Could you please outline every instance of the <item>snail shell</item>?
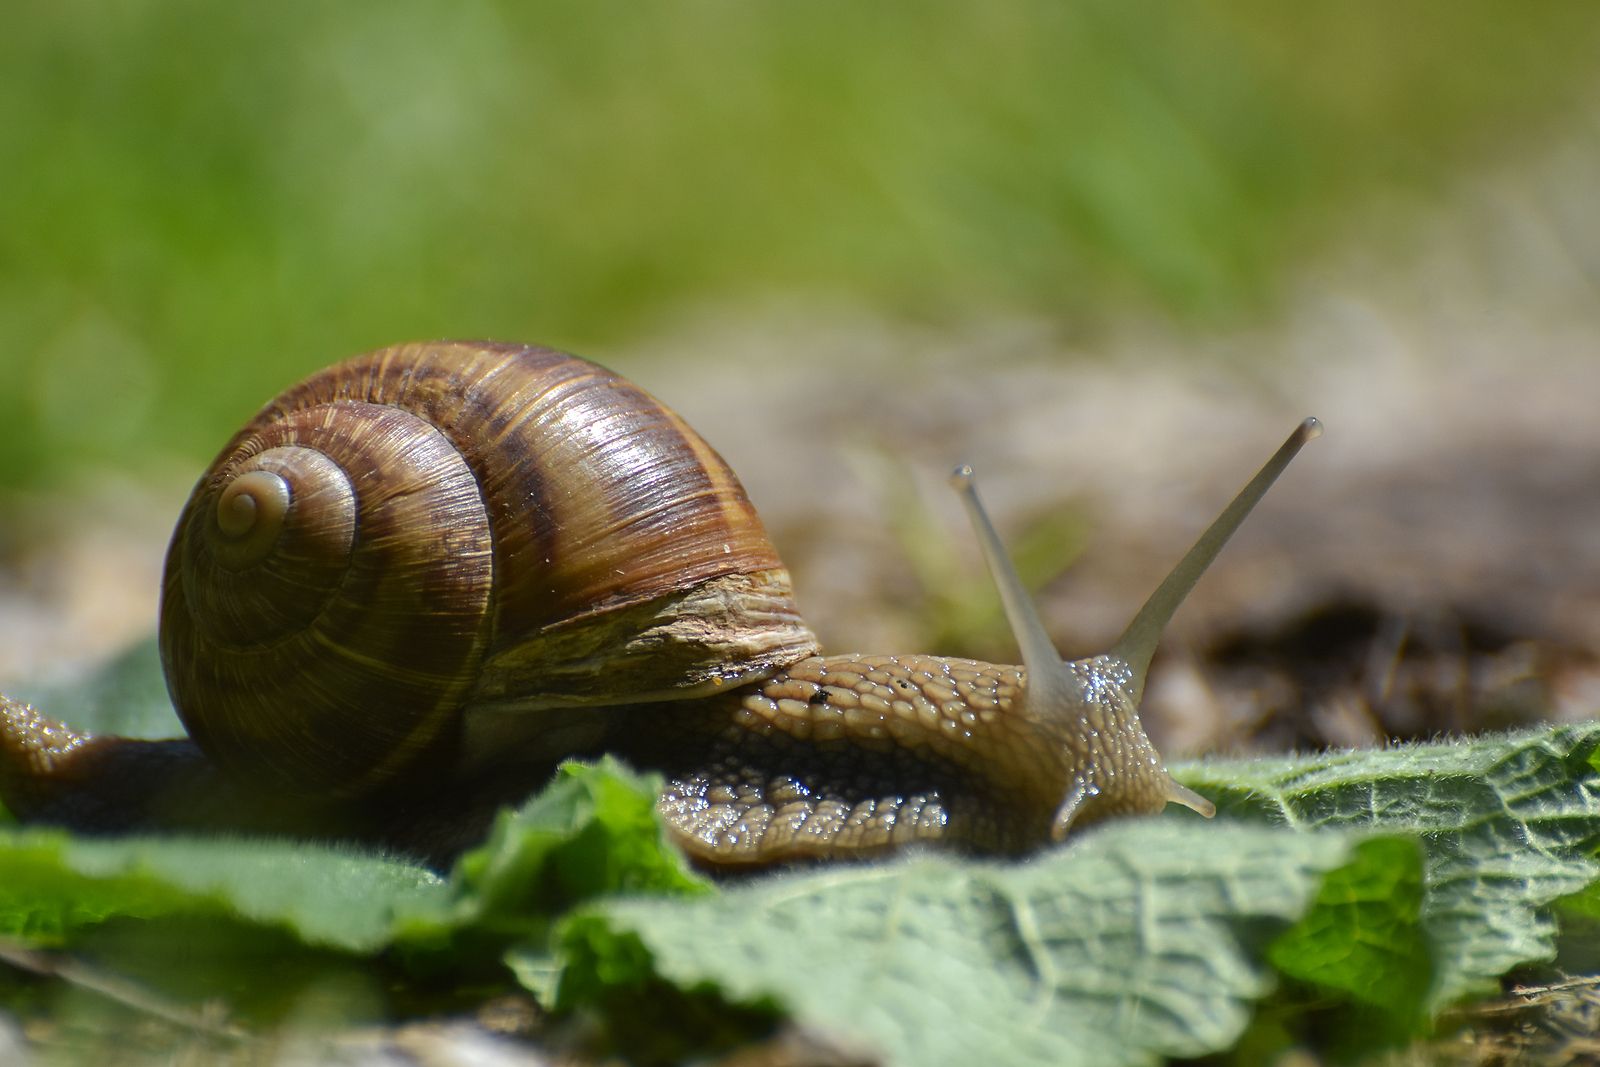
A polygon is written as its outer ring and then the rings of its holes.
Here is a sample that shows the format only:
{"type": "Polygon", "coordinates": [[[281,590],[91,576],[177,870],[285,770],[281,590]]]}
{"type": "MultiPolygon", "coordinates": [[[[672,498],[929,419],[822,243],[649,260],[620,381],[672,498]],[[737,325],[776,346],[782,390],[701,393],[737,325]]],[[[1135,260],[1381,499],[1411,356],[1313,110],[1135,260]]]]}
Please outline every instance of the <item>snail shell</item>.
{"type": "Polygon", "coordinates": [[[428,758],[445,759],[473,711],[535,712],[540,709],[690,698],[724,689],[815,653],[818,644],[793,604],[789,577],[738,480],[722,459],[673,412],[630,382],[585,360],[548,349],[503,344],[435,343],[392,347],[337,365],[294,386],[264,408],[223,450],[201,479],[179,520],[168,555],[161,610],[160,646],[170,694],[186,727],[205,752],[230,772],[297,792],[361,793],[375,788],[428,758]]]}
{"type": "Polygon", "coordinates": [[[389,348],[328,369],[283,393],[230,442],[200,481],[175,530],[163,592],[160,643],[170,693],[194,741],[149,742],[80,734],[0,697],[0,798],[21,815],[90,829],[242,827],[369,839],[441,862],[479,838],[498,804],[526,794],[556,758],[608,749],[665,777],[658,808],[672,837],[700,862],[714,868],[875,854],[918,841],[1020,853],[1109,815],[1155,812],[1174,802],[1210,816],[1213,805],[1171,778],[1136,714],[1160,631],[1222,546],[1320,424],[1306,419],[1172,570],[1107,653],[1067,662],[1057,654],[980,503],[969,468],[954,475],[1023,656],[1021,667],[928,656],[817,655],[817,642],[794,609],[788,577],[736,477],[681,419],[634,385],[589,362],[544,348],[441,342],[389,348]]]}

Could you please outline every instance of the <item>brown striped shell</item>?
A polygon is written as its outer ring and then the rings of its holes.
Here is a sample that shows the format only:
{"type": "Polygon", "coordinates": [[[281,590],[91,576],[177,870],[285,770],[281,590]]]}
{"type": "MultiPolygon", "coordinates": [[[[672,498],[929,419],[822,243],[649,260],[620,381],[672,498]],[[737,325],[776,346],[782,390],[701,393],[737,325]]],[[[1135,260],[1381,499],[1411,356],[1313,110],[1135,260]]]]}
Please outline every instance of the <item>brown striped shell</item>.
{"type": "Polygon", "coordinates": [[[281,394],[229,443],[200,480],[174,531],[164,583],[160,644],[172,699],[191,734],[220,765],[300,791],[372,789],[459,735],[463,712],[478,709],[532,716],[542,709],[693,697],[766,674],[817,650],[792,601],[788,576],[735,476],[720,457],[674,413],[631,383],[585,360],[547,349],[483,343],[430,343],[387,348],[327,369],[281,394]]]}

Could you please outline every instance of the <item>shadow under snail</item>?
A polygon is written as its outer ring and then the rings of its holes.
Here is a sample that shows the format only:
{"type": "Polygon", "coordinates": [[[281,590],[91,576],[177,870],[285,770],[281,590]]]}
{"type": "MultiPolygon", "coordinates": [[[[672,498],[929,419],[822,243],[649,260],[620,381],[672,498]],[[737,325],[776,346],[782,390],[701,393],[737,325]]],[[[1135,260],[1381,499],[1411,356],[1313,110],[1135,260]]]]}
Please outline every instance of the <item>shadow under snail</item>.
{"type": "Polygon", "coordinates": [[[921,655],[824,655],[792,602],[788,575],[732,470],[679,416],[628,381],[567,353],[520,345],[440,342],[390,347],[326,369],[284,392],[233,438],[199,482],[174,531],[164,580],[159,643],[170,695],[191,739],[152,741],[81,734],[0,696],[0,800],[20,818],[92,831],[225,829],[371,841],[440,863],[481,838],[494,811],[541,786],[560,759],[610,752],[666,778],[658,807],[672,837],[697,863],[714,868],[874,855],[915,843],[947,844],[987,854],[1022,854],[1105,815],[1157,812],[1173,801],[1209,817],[1213,805],[1170,777],[1136,712],[1159,632],[1208,564],[1300,447],[1321,429],[1305,420],[1156,590],[1108,653],[1064,663],[1054,650],[979,501],[968,467],[953,474],[1022,651],[1023,667],[921,655]]]}

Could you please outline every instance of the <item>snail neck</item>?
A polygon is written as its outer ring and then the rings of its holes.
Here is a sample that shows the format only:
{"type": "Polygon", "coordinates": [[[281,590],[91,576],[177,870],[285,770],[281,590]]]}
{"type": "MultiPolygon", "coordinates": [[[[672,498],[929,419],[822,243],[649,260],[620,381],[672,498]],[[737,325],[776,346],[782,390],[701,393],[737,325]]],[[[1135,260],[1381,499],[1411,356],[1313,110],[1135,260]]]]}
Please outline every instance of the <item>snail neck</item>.
{"type": "Polygon", "coordinates": [[[1108,654],[1060,663],[1040,672],[1030,666],[1021,702],[1025,718],[1043,732],[1060,761],[1064,785],[1051,830],[1051,837],[1060,841],[1073,826],[1108,814],[1157,813],[1169,803],[1179,803],[1207,816],[1215,812],[1212,804],[1172,779],[1139,720],[1136,702],[1143,674],[1118,656],[1108,654]]]}

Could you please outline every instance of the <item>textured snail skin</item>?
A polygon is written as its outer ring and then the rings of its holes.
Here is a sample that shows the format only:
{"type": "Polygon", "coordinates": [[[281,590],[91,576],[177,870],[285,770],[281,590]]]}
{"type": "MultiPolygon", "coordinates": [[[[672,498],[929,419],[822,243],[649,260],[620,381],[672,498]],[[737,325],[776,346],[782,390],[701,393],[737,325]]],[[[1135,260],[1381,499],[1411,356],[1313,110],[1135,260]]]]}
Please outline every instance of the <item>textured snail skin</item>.
{"type": "MultiPolygon", "coordinates": [[[[953,844],[973,852],[1016,854],[1046,845],[1066,831],[1057,824],[1065,801],[1073,801],[1074,827],[1112,814],[1159,813],[1171,799],[1170,778],[1130,707],[1113,700],[1083,705],[1079,719],[1066,721],[1022,715],[1017,706],[1027,679],[1022,668],[954,658],[923,656],[843,656],[808,658],[716,706],[704,719],[704,734],[681,728],[677,738],[659,738],[655,758],[670,776],[658,808],[680,845],[703,863],[720,866],[802,859],[868,857],[913,844],[953,844]],[[676,762],[661,757],[676,747],[676,762]]],[[[1091,688],[1115,689],[1125,682],[1126,666],[1104,656],[1071,665],[1091,688]]]]}
{"type": "Polygon", "coordinates": [[[1159,629],[1225,541],[1318,424],[1306,420],[1160,586],[1110,654],[1063,663],[1052,649],[963,468],[955,474],[1024,655],[1025,668],[927,656],[822,656],[791,599],[787,574],[733,472],[681,419],[631,383],[572,355],[515,345],[438,343],[385,349],[320,372],[278,397],[222,450],[179,519],[167,561],[160,644],[170,692],[191,738],[160,742],[86,735],[0,696],[0,800],[19,818],[93,831],[228,830],[374,842],[441,865],[482,837],[496,811],[542,786],[560,759],[612,752],[666,779],[659,809],[670,834],[699,864],[721,870],[798,860],[869,857],[921,842],[993,854],[1025,853],[1105,815],[1156,812],[1175,801],[1209,816],[1212,806],[1171,779],[1135,712],[1159,629]]]}

